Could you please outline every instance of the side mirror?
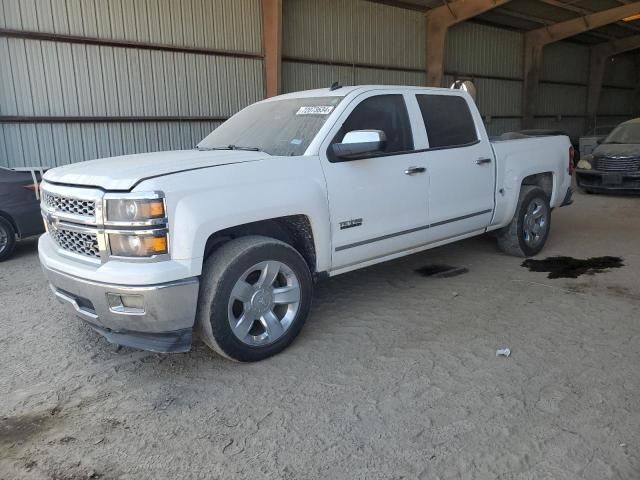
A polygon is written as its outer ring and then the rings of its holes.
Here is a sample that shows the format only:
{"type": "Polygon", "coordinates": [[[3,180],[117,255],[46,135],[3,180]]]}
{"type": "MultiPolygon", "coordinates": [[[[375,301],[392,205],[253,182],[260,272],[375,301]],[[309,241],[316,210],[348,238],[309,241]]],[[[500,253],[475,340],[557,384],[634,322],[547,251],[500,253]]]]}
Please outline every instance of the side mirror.
{"type": "Polygon", "coordinates": [[[344,137],[341,143],[332,144],[332,151],[337,158],[344,161],[359,159],[383,151],[386,145],[386,136],[384,132],[380,130],[358,130],[348,132],[344,137]]]}

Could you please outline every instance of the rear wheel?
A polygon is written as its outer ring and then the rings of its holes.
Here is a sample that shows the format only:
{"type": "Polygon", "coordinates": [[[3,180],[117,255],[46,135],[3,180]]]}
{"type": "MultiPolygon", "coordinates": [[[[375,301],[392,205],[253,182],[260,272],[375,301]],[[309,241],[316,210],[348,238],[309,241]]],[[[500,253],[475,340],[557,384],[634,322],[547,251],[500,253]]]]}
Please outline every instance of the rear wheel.
{"type": "Polygon", "coordinates": [[[551,222],[551,214],[548,196],[539,186],[522,186],[515,214],[510,224],[497,232],[498,246],[506,253],[511,255],[527,257],[535,255],[541,251],[545,244],[548,236],[551,222]]]}
{"type": "Polygon", "coordinates": [[[290,344],[300,331],[309,312],[312,295],[312,277],[306,262],[298,252],[286,243],[268,237],[250,236],[233,240],[222,246],[209,257],[204,265],[198,306],[197,323],[199,332],[204,342],[217,352],[232,360],[249,362],[261,360],[280,352],[290,344]]]}
{"type": "Polygon", "coordinates": [[[13,252],[15,248],[16,240],[16,233],[11,223],[6,219],[0,216],[0,262],[5,260],[9,258],[13,252]]]}

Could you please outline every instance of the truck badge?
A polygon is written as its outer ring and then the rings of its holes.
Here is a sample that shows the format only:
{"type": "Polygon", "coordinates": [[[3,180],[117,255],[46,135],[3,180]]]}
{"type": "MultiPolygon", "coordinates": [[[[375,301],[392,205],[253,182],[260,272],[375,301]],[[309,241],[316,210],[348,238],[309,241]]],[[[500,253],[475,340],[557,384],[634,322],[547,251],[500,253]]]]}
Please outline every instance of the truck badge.
{"type": "Polygon", "coordinates": [[[361,226],[363,223],[363,219],[361,218],[356,218],[358,219],[353,219],[345,221],[339,222],[340,230],[361,226]]]}

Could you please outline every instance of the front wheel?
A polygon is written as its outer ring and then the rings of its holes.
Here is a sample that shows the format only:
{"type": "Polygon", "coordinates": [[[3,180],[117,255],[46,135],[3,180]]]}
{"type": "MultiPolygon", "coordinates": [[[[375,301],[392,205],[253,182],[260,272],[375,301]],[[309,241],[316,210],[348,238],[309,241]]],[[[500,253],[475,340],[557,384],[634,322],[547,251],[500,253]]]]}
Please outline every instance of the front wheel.
{"type": "Polygon", "coordinates": [[[545,244],[549,233],[551,221],[551,212],[547,195],[539,186],[523,186],[520,193],[515,214],[509,225],[498,231],[498,245],[504,252],[515,256],[528,257],[536,255],[541,251],[545,244]]]}
{"type": "Polygon", "coordinates": [[[221,247],[206,260],[203,270],[198,305],[197,324],[200,335],[205,343],[218,353],[232,360],[247,362],[258,361],[278,353],[288,346],[299,333],[309,312],[312,296],[312,277],[305,260],[294,248],[285,243],[268,237],[250,236],[232,240],[221,247]]]}

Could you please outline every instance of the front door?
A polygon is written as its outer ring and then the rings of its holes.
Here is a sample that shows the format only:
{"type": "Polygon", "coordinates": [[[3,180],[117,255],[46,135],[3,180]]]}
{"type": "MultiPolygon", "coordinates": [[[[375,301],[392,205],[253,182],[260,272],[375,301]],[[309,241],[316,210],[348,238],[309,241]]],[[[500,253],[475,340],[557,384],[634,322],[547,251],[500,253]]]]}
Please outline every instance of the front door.
{"type": "Polygon", "coordinates": [[[327,182],[333,243],[332,262],[333,270],[368,261],[413,247],[423,243],[428,222],[428,187],[425,156],[414,152],[412,127],[403,94],[386,91],[384,95],[370,92],[359,97],[347,108],[329,136],[330,140],[321,154],[324,158],[322,163],[327,182]],[[357,130],[379,130],[384,131],[387,141],[383,151],[369,157],[356,160],[340,161],[332,153],[331,144],[340,143],[346,133],[357,130]]]}

